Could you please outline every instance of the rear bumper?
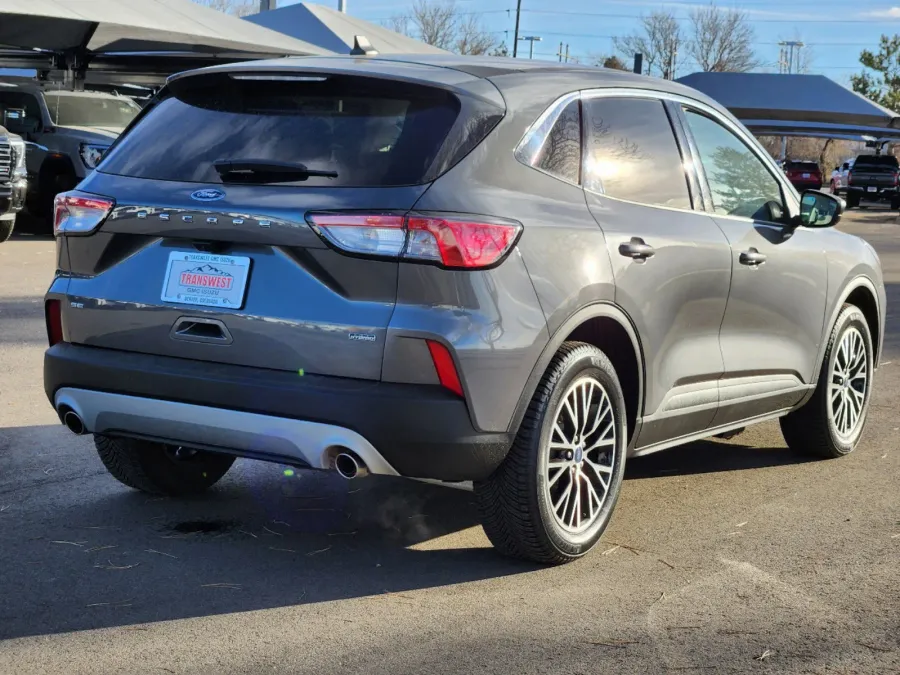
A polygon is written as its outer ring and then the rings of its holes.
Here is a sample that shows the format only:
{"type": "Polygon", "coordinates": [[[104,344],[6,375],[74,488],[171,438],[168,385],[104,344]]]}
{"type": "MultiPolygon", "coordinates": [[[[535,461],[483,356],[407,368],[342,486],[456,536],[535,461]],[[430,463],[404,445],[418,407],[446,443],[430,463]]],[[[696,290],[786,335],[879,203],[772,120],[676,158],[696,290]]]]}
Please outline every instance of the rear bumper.
{"type": "Polygon", "coordinates": [[[64,343],[51,348],[45,353],[44,382],[46,394],[56,409],[64,404],[80,414],[89,432],[147,438],[316,468],[328,468],[335,446],[346,447],[360,455],[374,473],[452,481],[475,480],[489,476],[503,460],[512,442],[509,434],[479,432],[473,426],[465,402],[439,387],[375,382],[273,371],[109,350],[64,343]]]}
{"type": "Polygon", "coordinates": [[[893,186],[889,187],[877,186],[877,191],[873,192],[869,191],[867,186],[850,185],[844,188],[847,192],[856,195],[873,199],[878,199],[882,198],[895,197],[899,196],[898,188],[893,186]]]}

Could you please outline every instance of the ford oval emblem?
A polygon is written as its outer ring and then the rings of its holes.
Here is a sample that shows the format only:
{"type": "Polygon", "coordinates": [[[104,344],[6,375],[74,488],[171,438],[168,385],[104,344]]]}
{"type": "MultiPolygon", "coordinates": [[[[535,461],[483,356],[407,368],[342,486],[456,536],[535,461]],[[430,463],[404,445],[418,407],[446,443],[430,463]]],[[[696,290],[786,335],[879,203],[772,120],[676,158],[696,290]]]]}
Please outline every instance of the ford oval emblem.
{"type": "Polygon", "coordinates": [[[216,189],[202,189],[194,191],[191,195],[191,198],[198,201],[208,202],[221,200],[225,197],[225,193],[223,191],[216,189]]]}

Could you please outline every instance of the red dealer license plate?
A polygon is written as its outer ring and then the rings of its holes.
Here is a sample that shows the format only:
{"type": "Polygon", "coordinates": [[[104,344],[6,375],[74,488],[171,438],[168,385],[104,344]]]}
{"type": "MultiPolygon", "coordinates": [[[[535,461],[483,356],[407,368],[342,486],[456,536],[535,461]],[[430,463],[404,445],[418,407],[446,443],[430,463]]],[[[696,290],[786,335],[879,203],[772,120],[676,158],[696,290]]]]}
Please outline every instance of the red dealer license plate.
{"type": "Polygon", "coordinates": [[[165,302],[237,309],[242,308],[250,267],[250,258],[246,257],[183,252],[171,252],[169,258],[161,298],[165,302]]]}

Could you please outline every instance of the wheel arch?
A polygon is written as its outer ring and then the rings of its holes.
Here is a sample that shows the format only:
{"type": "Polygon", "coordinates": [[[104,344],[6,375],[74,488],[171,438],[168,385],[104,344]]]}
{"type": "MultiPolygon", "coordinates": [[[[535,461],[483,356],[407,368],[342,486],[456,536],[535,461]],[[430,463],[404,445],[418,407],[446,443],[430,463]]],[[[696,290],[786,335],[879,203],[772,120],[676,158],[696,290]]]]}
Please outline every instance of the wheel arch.
{"type": "Polygon", "coordinates": [[[645,373],[643,352],[639,337],[630,318],[621,308],[610,303],[597,303],[579,309],[553,333],[535,365],[522,392],[509,428],[509,432],[516,433],[537,387],[553,357],[564,342],[577,341],[588,343],[602,350],[613,364],[625,395],[629,448],[636,436],[642,415],[644,391],[645,373]]]}
{"type": "Polygon", "coordinates": [[[850,280],[842,290],[838,297],[825,324],[814,375],[817,383],[823,363],[828,342],[828,337],[833,329],[839,315],[845,304],[851,304],[859,308],[863,312],[871,333],[874,353],[874,366],[877,367],[882,352],[882,316],[883,308],[880,304],[879,297],[875,284],[866,276],[860,275],[850,280]]]}

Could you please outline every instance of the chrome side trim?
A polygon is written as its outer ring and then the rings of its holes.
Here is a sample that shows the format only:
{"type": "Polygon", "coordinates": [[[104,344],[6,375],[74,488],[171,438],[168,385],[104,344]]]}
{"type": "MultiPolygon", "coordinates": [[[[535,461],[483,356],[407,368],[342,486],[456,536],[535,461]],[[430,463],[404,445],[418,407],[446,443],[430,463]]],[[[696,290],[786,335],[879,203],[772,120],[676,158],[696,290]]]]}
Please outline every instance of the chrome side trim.
{"type": "Polygon", "coordinates": [[[371,473],[396,476],[400,475],[366,439],[354,431],[338,426],[203,406],[74,388],[62,388],[57,392],[54,403],[57,410],[64,405],[75,411],[83,421],[87,432],[114,435],[136,436],[202,448],[215,449],[239,455],[299,462],[316,469],[332,469],[331,460],[336,448],[352,450],[363,460],[371,473]]]}

